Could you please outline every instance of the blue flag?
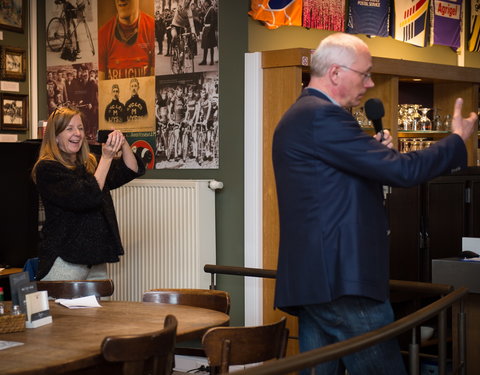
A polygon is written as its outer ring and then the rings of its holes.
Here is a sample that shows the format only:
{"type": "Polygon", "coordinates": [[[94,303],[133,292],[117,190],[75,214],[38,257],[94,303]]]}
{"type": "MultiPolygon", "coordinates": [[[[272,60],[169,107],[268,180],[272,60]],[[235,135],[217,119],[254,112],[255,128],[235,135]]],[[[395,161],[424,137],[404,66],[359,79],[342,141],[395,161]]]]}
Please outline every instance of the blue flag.
{"type": "Polygon", "coordinates": [[[349,15],[347,28],[347,32],[353,34],[362,34],[386,37],[390,35],[390,0],[351,0],[349,6],[349,15]]]}

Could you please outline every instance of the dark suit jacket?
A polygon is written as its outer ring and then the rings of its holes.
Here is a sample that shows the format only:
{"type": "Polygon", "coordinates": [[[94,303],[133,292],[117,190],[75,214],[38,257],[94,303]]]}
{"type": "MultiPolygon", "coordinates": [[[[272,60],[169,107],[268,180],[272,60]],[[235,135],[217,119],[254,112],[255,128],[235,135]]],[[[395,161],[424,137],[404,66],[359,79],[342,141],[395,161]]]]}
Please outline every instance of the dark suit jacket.
{"type": "Polygon", "coordinates": [[[275,306],[295,314],[295,306],[321,303],[331,301],[343,295],[360,295],[383,301],[388,298],[389,263],[388,224],[383,202],[383,185],[406,187],[419,184],[440,174],[464,167],[466,163],[466,150],[463,140],[457,135],[450,135],[426,150],[403,154],[386,147],[362,130],[354,118],[348,111],[333,103],[322,93],[314,89],[307,88],[282,118],[275,131],[273,142],[273,160],[277,189],[280,220],[280,244],[276,285],[275,306]]]}

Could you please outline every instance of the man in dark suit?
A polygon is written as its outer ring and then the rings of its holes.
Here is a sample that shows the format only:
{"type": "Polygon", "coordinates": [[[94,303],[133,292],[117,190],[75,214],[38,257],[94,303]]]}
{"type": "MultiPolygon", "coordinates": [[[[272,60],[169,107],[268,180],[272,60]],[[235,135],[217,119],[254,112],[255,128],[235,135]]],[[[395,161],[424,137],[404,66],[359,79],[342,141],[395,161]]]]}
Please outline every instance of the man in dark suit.
{"type": "MultiPolygon", "coordinates": [[[[280,221],[280,244],[276,285],[275,306],[299,317],[300,350],[305,351],[350,338],[386,325],[393,321],[393,312],[388,298],[389,264],[388,225],[384,207],[383,185],[406,187],[419,184],[437,176],[466,166],[467,154],[464,142],[471,135],[477,120],[476,114],[471,113],[468,118],[461,118],[462,99],[457,99],[454,110],[452,134],[425,150],[403,154],[392,148],[392,138],[386,130],[382,141],[380,132],[373,137],[365,133],[347,109],[358,105],[368,89],[374,86],[371,76],[372,59],[366,44],[354,35],[338,33],[325,38],[312,56],[310,83],[280,121],[275,132],[273,142],[273,159],[278,197],[280,221]]],[[[406,374],[396,339],[374,346],[336,361],[318,365],[316,374],[343,374],[344,367],[352,374],[406,374]]]]}

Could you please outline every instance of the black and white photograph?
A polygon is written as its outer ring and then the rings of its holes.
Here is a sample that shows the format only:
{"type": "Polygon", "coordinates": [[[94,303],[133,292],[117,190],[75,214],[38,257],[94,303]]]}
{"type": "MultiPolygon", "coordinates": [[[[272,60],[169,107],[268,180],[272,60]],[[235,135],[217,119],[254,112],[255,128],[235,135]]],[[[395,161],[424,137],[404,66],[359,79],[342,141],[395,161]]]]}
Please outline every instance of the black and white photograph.
{"type": "Polygon", "coordinates": [[[1,130],[28,130],[28,95],[2,94],[1,99],[1,130]]]}
{"type": "Polygon", "coordinates": [[[155,32],[156,46],[155,75],[163,75],[189,73],[205,71],[218,71],[218,6],[216,0],[155,0],[155,32]]]}
{"type": "Polygon", "coordinates": [[[96,10],[97,6],[97,0],[46,0],[46,33],[47,55],[48,65],[61,65],[68,61],[75,63],[92,62],[97,61],[98,51],[98,37],[97,14],[96,10]]]}
{"type": "Polygon", "coordinates": [[[155,169],[211,169],[218,168],[219,164],[218,79],[216,72],[207,73],[203,72],[181,75],[157,77],[156,91],[156,119],[157,127],[156,136],[155,169]]]}
{"type": "Polygon", "coordinates": [[[151,132],[155,131],[155,97],[153,94],[155,91],[155,81],[154,77],[134,77],[116,80],[99,80],[99,90],[101,94],[99,97],[99,129],[110,129],[113,127],[124,132],[151,132]]]}
{"type": "Polygon", "coordinates": [[[98,128],[98,72],[96,64],[90,63],[79,64],[54,66],[47,67],[47,80],[46,84],[48,113],[52,113],[55,109],[65,106],[72,106],[77,108],[83,113],[86,137],[89,142],[95,141],[96,135],[98,128]]]}
{"type": "Polygon", "coordinates": [[[0,79],[10,80],[17,81],[24,81],[26,78],[26,69],[27,65],[26,58],[26,51],[22,49],[13,47],[5,46],[0,46],[0,79]]]}

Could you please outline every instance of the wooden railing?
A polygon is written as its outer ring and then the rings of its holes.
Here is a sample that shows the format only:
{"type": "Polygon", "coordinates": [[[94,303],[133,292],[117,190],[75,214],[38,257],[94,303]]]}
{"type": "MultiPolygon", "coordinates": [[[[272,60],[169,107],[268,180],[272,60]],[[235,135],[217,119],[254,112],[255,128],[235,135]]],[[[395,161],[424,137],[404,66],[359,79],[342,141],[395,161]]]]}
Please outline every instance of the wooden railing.
{"type": "MultiPolygon", "coordinates": [[[[390,289],[392,294],[411,294],[425,296],[436,296],[440,298],[434,302],[386,326],[359,336],[323,347],[253,367],[243,371],[235,372],[239,375],[276,375],[287,374],[304,369],[313,369],[316,365],[343,357],[381,342],[394,338],[411,329],[412,340],[409,349],[409,365],[410,375],[419,375],[419,345],[417,341],[417,328],[422,323],[438,315],[438,355],[439,375],[445,375],[447,352],[446,348],[447,334],[447,309],[456,303],[460,303],[460,312],[458,318],[458,331],[456,337],[458,341],[458,363],[454,365],[453,374],[465,375],[465,317],[463,299],[468,292],[468,288],[460,288],[456,290],[448,285],[394,280],[390,280],[390,289]]],[[[221,274],[270,278],[276,278],[276,271],[273,270],[215,265],[204,265],[204,271],[211,274],[211,289],[216,289],[215,274],[221,274]]]]}

